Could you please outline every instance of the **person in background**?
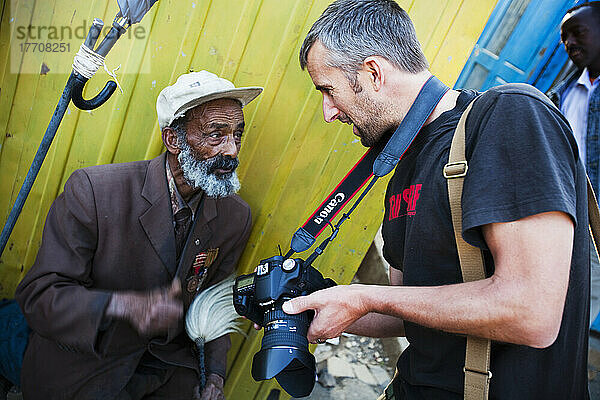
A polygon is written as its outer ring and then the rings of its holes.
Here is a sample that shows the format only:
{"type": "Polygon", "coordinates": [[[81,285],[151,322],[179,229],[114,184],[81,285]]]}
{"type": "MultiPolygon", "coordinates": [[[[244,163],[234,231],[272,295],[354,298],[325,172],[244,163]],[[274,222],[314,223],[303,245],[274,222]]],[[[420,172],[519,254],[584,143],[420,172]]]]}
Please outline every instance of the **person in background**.
{"type": "Polygon", "coordinates": [[[600,1],[584,2],[572,8],[567,11],[561,23],[561,40],[570,59],[576,67],[565,79],[555,85],[548,95],[566,117],[572,128],[578,143],[579,153],[585,165],[596,194],[600,187],[600,93],[600,82],[598,78],[600,74],[600,1]]]}

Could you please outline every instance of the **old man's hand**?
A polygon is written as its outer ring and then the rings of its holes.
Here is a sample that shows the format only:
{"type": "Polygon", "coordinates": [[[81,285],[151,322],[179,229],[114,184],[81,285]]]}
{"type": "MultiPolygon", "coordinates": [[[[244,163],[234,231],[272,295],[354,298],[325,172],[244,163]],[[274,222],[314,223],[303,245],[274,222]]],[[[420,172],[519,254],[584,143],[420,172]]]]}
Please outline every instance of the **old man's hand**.
{"type": "Polygon", "coordinates": [[[179,280],[175,279],[170,287],[156,289],[146,292],[115,292],[112,296],[106,311],[106,317],[126,320],[142,335],[149,337],[166,333],[169,328],[177,325],[183,316],[183,305],[181,299],[181,284],[179,280]]]}
{"type": "Polygon", "coordinates": [[[223,378],[217,374],[210,374],[207,379],[205,389],[200,394],[199,386],[195,386],[193,400],[225,400],[223,389],[223,378]]]}
{"type": "Polygon", "coordinates": [[[363,294],[365,290],[369,290],[367,285],[341,285],[317,291],[307,296],[303,296],[292,299],[283,304],[283,311],[289,314],[297,314],[311,309],[315,311],[315,316],[309,328],[307,335],[309,342],[314,343],[319,343],[327,339],[337,337],[350,325],[368,312],[363,300],[363,294]]]}

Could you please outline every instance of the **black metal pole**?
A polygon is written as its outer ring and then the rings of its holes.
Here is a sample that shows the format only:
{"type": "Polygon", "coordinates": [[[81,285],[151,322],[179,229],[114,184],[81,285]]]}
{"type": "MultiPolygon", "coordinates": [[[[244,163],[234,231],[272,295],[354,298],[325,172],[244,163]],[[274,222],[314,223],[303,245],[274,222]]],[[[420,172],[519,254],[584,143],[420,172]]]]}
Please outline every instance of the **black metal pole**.
{"type": "Polygon", "coordinates": [[[2,254],[19,215],[42,165],[45,157],[51,145],[71,98],[71,92],[75,79],[75,74],[71,73],[66,85],[56,107],[33,161],[22,185],[14,205],[13,206],[0,236],[0,256],[2,254]]]}

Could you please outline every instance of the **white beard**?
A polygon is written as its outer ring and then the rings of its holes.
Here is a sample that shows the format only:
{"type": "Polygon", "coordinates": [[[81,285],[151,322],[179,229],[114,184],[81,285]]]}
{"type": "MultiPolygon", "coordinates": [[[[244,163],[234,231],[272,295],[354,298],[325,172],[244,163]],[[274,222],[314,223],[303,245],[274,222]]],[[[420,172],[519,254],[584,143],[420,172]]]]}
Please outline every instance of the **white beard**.
{"type": "Polygon", "coordinates": [[[218,161],[219,155],[206,160],[200,160],[195,157],[187,141],[181,145],[181,151],[178,156],[178,160],[186,182],[195,189],[200,188],[208,197],[217,198],[227,197],[232,194],[237,193],[241,186],[235,170],[229,173],[218,175],[212,172],[214,164],[218,161]]]}

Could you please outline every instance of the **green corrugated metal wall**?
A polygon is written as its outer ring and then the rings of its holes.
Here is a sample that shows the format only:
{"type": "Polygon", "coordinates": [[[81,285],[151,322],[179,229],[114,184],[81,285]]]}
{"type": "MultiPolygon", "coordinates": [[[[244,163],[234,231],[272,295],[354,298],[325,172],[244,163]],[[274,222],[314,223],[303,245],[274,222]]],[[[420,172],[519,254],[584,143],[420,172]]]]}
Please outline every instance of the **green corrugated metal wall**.
{"type": "MultiPolygon", "coordinates": [[[[278,244],[287,250],[291,235],[364,151],[347,125],[323,123],[319,93],[314,90],[308,75],[298,67],[297,54],[305,34],[330,0],[198,0],[190,1],[160,0],[139,25],[119,41],[106,60],[110,69],[121,66],[117,73],[124,92],[115,94],[104,106],[89,113],[70,106],[0,262],[0,295],[12,298],[17,283],[33,262],[41,240],[41,232],[48,209],[73,169],[90,165],[150,158],[163,151],[155,113],[155,101],[159,91],[186,71],[206,69],[233,81],[238,86],[265,86],[264,94],[244,109],[247,127],[240,157],[241,196],[253,207],[254,230],[240,264],[240,272],[250,272],[258,260],[273,255],[278,244]]],[[[4,224],[70,72],[73,57],[94,17],[101,17],[108,25],[118,10],[115,0],[70,1],[64,0],[3,0],[0,30],[0,223],[4,224]]],[[[496,0],[398,1],[411,15],[433,72],[448,85],[453,85],[496,0]]],[[[377,185],[323,256],[316,263],[323,274],[341,283],[349,283],[374,236],[382,216],[382,195],[386,184],[382,181],[377,185]]],[[[225,394],[231,399],[265,399],[275,383],[254,383],[249,373],[252,357],[258,347],[261,334],[249,329],[248,338],[235,337],[229,356],[231,365],[225,394]]],[[[93,97],[109,77],[101,70],[87,85],[86,98],[93,97]]]]}

